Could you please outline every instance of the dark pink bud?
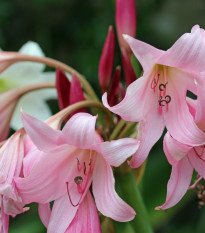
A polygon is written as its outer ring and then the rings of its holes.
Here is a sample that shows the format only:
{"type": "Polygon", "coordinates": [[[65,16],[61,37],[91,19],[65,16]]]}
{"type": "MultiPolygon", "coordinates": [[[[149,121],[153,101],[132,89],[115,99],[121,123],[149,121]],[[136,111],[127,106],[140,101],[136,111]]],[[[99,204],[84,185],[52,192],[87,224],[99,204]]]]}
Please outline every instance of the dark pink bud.
{"type": "Polygon", "coordinates": [[[121,83],[120,80],[121,72],[121,68],[122,67],[118,66],[115,71],[111,84],[108,94],[108,101],[111,106],[116,105],[119,101],[120,100],[124,97],[124,94],[122,91],[123,88],[121,83]],[[122,94],[123,96],[121,96],[122,94]]]}
{"type": "Polygon", "coordinates": [[[115,16],[117,32],[119,43],[121,48],[124,48],[129,55],[131,55],[131,51],[127,43],[124,39],[122,35],[123,34],[125,34],[135,37],[136,31],[136,11],[135,0],[116,0],[116,14],[115,16]]]}
{"type": "Polygon", "coordinates": [[[57,68],[56,71],[56,86],[58,98],[58,101],[59,107],[61,110],[68,106],[69,106],[70,88],[70,82],[67,77],[66,75],[61,69],[57,68]]]}
{"type": "MultiPolygon", "coordinates": [[[[78,79],[74,73],[72,76],[72,78],[70,90],[70,105],[78,102],[83,101],[85,100],[82,88],[80,83],[78,79]]],[[[72,114],[72,115],[78,112],[87,112],[87,110],[88,109],[85,108],[81,109],[72,114]]]]}
{"type": "Polygon", "coordinates": [[[110,83],[113,67],[114,62],[115,46],[115,37],[114,32],[112,26],[110,26],[108,32],[105,43],[104,44],[100,60],[99,67],[99,80],[102,92],[103,93],[107,91],[110,83]]]}
{"type": "Polygon", "coordinates": [[[122,62],[124,74],[125,78],[126,86],[129,86],[132,82],[136,80],[136,77],[135,73],[131,64],[131,61],[129,56],[124,49],[121,49],[122,57],[122,62]]]}

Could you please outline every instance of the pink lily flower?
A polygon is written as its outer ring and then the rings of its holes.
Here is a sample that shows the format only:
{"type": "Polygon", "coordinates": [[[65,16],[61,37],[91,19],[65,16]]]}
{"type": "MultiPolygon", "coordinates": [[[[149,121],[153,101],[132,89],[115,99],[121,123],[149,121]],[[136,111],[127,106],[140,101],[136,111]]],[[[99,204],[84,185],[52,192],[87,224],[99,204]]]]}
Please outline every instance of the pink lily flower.
{"type": "MultiPolygon", "coordinates": [[[[48,233],[54,232],[63,233],[71,226],[79,208],[79,213],[76,218],[84,220],[80,218],[84,209],[92,208],[92,204],[86,205],[87,202],[91,203],[88,191],[92,182],[93,192],[97,208],[101,213],[118,221],[129,221],[133,219],[135,215],[134,210],[119,198],[114,188],[114,179],[111,166],[118,166],[122,163],[137,150],[138,146],[134,139],[122,139],[117,141],[103,142],[95,130],[96,117],[86,113],[80,113],[76,114],[67,122],[62,131],[52,129],[46,124],[24,113],[22,115],[23,124],[28,135],[31,139],[38,150],[42,152],[41,157],[34,165],[25,178],[16,178],[15,181],[18,192],[24,203],[39,202],[37,203],[45,204],[55,200],[50,217],[49,212],[42,208],[47,214],[40,213],[43,216],[47,216],[44,223],[47,223],[49,218],[48,229],[48,233]]],[[[25,158],[30,158],[30,164],[34,160],[37,154],[33,151],[31,154],[27,154],[25,158]]],[[[93,229],[98,228],[96,221],[93,221],[93,229]]],[[[72,227],[79,225],[74,223],[72,227]]],[[[85,223],[79,223],[84,225],[85,223]]]]}
{"type": "MultiPolygon", "coordinates": [[[[171,175],[167,187],[167,195],[166,200],[164,204],[155,209],[166,209],[171,207],[178,203],[185,194],[188,189],[192,179],[193,170],[195,169],[200,176],[205,179],[205,145],[195,146],[191,146],[181,143],[176,140],[167,132],[164,138],[164,151],[167,158],[172,167],[171,175]]],[[[204,110],[204,88],[205,86],[203,80],[205,73],[200,74],[201,78],[202,79],[198,79],[198,83],[196,83],[197,87],[197,91],[198,97],[197,101],[187,98],[188,107],[197,125],[201,130],[205,130],[204,114],[202,114],[204,110]]]]}
{"type": "Polygon", "coordinates": [[[205,135],[197,126],[189,110],[186,100],[187,89],[196,94],[196,86],[194,80],[199,80],[199,73],[203,71],[205,66],[205,31],[197,25],[192,28],[191,33],[187,33],[181,36],[171,48],[166,51],[159,50],[147,44],[126,35],[124,36],[142,66],[144,71],[144,75],[130,85],[127,89],[125,97],[117,106],[110,107],[107,102],[107,94],[103,94],[103,103],[109,110],[119,115],[125,120],[139,122],[139,132],[137,138],[140,142],[139,148],[130,161],[130,167],[138,167],[143,163],[152,147],[158,140],[161,136],[165,126],[166,126],[170,134],[179,142],[192,146],[199,146],[205,144],[205,135]]]}
{"type": "Polygon", "coordinates": [[[24,134],[22,130],[19,130],[8,139],[0,149],[0,199],[1,203],[0,205],[1,209],[0,220],[0,232],[4,233],[8,233],[9,223],[9,215],[14,217],[18,214],[22,213],[28,210],[30,208],[25,207],[16,189],[14,181],[14,177],[19,177],[21,173],[24,154],[24,150],[23,137],[24,134]]]}
{"type": "Polygon", "coordinates": [[[110,25],[108,32],[103,48],[99,64],[99,80],[102,92],[102,93],[107,92],[110,84],[112,73],[114,63],[115,49],[115,37],[113,28],[110,25]]]}

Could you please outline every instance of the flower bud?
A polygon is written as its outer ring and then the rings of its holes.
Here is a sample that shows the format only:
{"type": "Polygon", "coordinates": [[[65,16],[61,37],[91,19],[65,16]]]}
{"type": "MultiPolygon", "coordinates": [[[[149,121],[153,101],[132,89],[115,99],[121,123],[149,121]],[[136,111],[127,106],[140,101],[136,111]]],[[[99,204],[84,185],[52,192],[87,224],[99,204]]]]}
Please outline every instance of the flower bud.
{"type": "Polygon", "coordinates": [[[111,84],[108,94],[108,101],[111,106],[116,105],[119,101],[120,100],[124,97],[124,93],[123,92],[124,90],[122,85],[120,81],[121,69],[121,68],[122,67],[118,66],[115,71],[111,84]]]}
{"type": "MultiPolygon", "coordinates": [[[[78,102],[83,101],[85,100],[82,88],[80,83],[78,79],[74,73],[72,76],[72,78],[70,90],[70,105],[71,105],[78,102]]],[[[72,114],[72,115],[76,114],[78,112],[87,112],[86,108],[84,108],[77,111],[72,114]]]]}
{"type": "Polygon", "coordinates": [[[117,33],[119,42],[121,49],[124,48],[130,57],[131,53],[131,50],[129,46],[122,36],[122,34],[125,34],[135,37],[136,31],[136,11],[135,0],[116,0],[116,19],[115,17],[116,23],[117,33]]]}
{"type": "Polygon", "coordinates": [[[102,92],[103,93],[107,91],[110,83],[113,67],[114,62],[115,46],[115,37],[114,32],[112,26],[110,26],[108,32],[106,40],[104,44],[100,60],[99,67],[99,80],[102,92]]]}
{"type": "Polygon", "coordinates": [[[121,51],[122,55],[122,62],[124,74],[125,78],[126,86],[129,86],[132,82],[136,80],[136,76],[132,66],[130,57],[128,55],[124,49],[122,47],[121,51]]]}
{"type": "Polygon", "coordinates": [[[56,86],[58,97],[58,103],[61,110],[68,106],[69,106],[70,96],[70,82],[67,77],[66,75],[61,69],[57,68],[56,71],[56,86]]]}

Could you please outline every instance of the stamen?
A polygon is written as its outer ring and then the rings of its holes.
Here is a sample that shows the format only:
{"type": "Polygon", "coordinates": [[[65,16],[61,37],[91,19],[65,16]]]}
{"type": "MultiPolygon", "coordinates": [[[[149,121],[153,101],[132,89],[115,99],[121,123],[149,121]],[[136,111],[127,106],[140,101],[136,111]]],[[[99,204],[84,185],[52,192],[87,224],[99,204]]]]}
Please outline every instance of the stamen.
{"type": "Polygon", "coordinates": [[[81,170],[80,163],[79,159],[77,157],[77,170],[80,171],[81,170]]]}
{"type": "Polygon", "coordinates": [[[161,84],[159,85],[159,89],[160,91],[164,91],[166,89],[166,85],[169,83],[167,81],[165,84],[161,84]]]}
{"type": "Polygon", "coordinates": [[[164,97],[164,99],[162,99],[163,97],[161,95],[158,101],[159,102],[159,106],[166,106],[164,105],[169,103],[171,102],[171,96],[167,95],[164,97]],[[166,103],[164,104],[163,103],[164,101],[166,103]]]}
{"type": "Polygon", "coordinates": [[[74,181],[77,185],[82,184],[83,180],[84,179],[80,176],[76,176],[74,179],[74,181]]]}
{"type": "Polygon", "coordinates": [[[80,198],[77,204],[73,204],[72,199],[71,201],[71,197],[69,191],[69,187],[68,189],[69,182],[66,182],[67,190],[68,195],[69,199],[70,202],[73,207],[77,207],[79,205],[83,195],[83,193],[82,193],[80,198]]]}
{"type": "Polygon", "coordinates": [[[91,157],[88,165],[91,166],[91,161],[92,163],[91,157]]]}
{"type": "Polygon", "coordinates": [[[157,74],[157,72],[156,72],[151,83],[151,90],[152,88],[155,93],[155,89],[158,84],[160,74],[159,73],[157,74]],[[157,76],[157,80],[154,78],[156,78],[156,74],[157,76]]]}
{"type": "Polygon", "coordinates": [[[205,161],[202,157],[204,152],[204,148],[203,146],[202,153],[203,154],[199,155],[196,149],[194,148],[196,147],[193,148],[195,153],[199,159],[201,159],[204,163],[205,161]]]}
{"type": "Polygon", "coordinates": [[[86,175],[86,163],[84,161],[84,175],[86,175]]]}

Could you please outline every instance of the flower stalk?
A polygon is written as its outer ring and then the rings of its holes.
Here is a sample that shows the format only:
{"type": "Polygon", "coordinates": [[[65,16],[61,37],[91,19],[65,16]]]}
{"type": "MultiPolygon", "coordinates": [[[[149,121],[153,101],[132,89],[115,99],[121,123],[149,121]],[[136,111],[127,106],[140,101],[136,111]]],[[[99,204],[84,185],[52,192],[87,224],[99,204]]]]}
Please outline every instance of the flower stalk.
{"type": "Polygon", "coordinates": [[[119,188],[124,196],[124,198],[127,202],[129,204],[133,207],[136,212],[136,217],[131,222],[132,225],[135,230],[136,228],[136,232],[145,233],[153,233],[153,231],[148,214],[143,200],[133,171],[129,171],[128,173],[124,174],[120,174],[117,176],[117,180],[119,184],[119,188]]]}
{"type": "Polygon", "coordinates": [[[42,63],[48,66],[55,68],[55,69],[58,68],[62,69],[65,72],[67,72],[72,75],[73,74],[75,74],[81,83],[83,87],[91,99],[96,100],[98,100],[98,98],[93,89],[86,79],[77,71],[71,67],[61,62],[51,58],[45,57],[41,57],[28,55],[18,54],[18,56],[10,59],[14,62],[23,62],[27,61],[34,62],[42,63]]]}

